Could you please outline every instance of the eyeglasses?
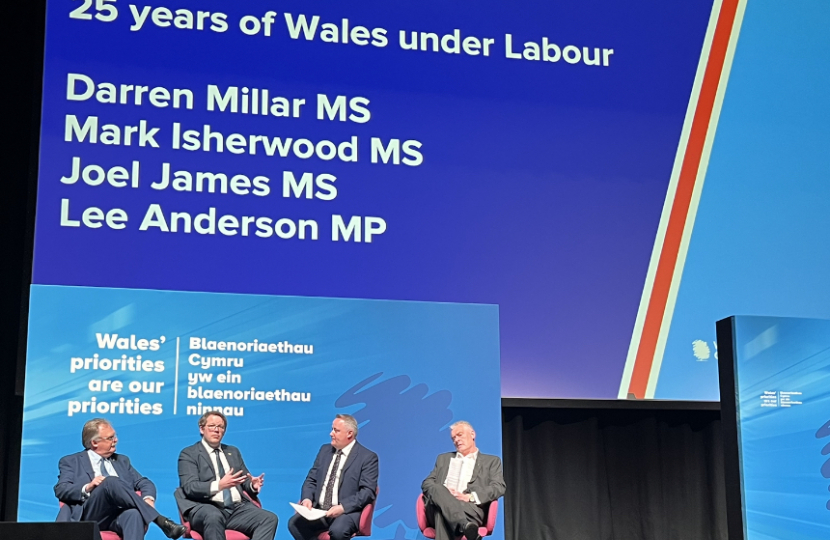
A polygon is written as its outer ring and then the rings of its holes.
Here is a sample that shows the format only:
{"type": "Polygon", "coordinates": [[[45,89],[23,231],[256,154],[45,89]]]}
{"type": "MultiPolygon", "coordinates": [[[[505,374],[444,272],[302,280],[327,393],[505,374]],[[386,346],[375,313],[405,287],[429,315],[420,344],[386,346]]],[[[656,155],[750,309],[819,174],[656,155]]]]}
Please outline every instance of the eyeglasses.
{"type": "Polygon", "coordinates": [[[117,440],[118,438],[116,434],[111,435],[113,436],[105,437],[101,437],[97,440],[113,442],[117,440]]]}
{"type": "Polygon", "coordinates": [[[213,424],[209,424],[204,426],[205,429],[211,431],[220,431],[220,432],[225,430],[225,427],[222,425],[213,424]]]}

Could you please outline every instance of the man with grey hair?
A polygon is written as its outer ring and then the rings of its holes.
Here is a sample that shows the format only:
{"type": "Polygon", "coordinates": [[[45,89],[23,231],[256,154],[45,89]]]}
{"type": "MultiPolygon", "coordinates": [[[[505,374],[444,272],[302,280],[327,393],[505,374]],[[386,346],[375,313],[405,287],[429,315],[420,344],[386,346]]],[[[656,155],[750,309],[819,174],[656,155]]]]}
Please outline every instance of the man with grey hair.
{"type": "Polygon", "coordinates": [[[96,418],[86,422],[82,430],[83,451],[63,457],[59,463],[59,479],[54,488],[55,495],[63,503],[56,521],[96,521],[100,529],[116,532],[125,540],[142,540],[150,523],[156,523],[167,537],[177,539],[186,531],[184,527],[161,515],[155,509],[156,488],[153,483],[133,468],[128,457],[116,453],[118,438],[110,422],[102,418],[96,418]]]}
{"type": "Polygon", "coordinates": [[[435,523],[436,540],[452,540],[462,534],[469,540],[476,540],[480,538],[479,527],[484,524],[486,507],[504,494],[506,487],[503,476],[501,460],[496,456],[479,453],[475,443],[475,431],[470,423],[465,421],[458,421],[450,426],[450,436],[457,451],[439,455],[434,468],[422,484],[428,517],[435,523]]]}
{"type": "Polygon", "coordinates": [[[375,500],[379,470],[377,455],[357,442],[358,424],[352,415],[338,413],[332,423],[331,442],[322,446],[303,484],[301,492],[301,504],[309,509],[318,508],[326,511],[326,517],[311,521],[297,513],[289,519],[288,528],[295,540],[315,540],[319,533],[328,530],[331,540],[348,540],[358,531],[361,513],[364,507],[375,500]]]}

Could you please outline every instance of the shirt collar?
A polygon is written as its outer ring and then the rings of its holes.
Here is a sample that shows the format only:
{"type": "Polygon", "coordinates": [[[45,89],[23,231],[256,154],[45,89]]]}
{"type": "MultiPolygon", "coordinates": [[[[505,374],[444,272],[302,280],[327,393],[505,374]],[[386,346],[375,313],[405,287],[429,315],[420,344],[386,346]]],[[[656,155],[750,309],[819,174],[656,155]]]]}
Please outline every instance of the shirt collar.
{"type": "Polygon", "coordinates": [[[475,461],[477,458],[479,452],[478,449],[477,450],[471,453],[466,456],[464,456],[459,452],[455,453],[457,458],[467,459],[475,461]]]}
{"type": "MultiPolygon", "coordinates": [[[[213,453],[215,449],[211,447],[204,438],[200,441],[208,453],[209,455],[213,453]]],[[[221,445],[217,448],[221,451],[221,445]]]]}
{"type": "Polygon", "coordinates": [[[96,453],[92,450],[88,448],[87,453],[93,466],[98,465],[99,467],[103,467],[104,457],[96,453]]]}
{"type": "Polygon", "coordinates": [[[344,456],[348,457],[348,456],[352,450],[356,442],[356,440],[354,440],[341,450],[341,451],[344,456]]]}

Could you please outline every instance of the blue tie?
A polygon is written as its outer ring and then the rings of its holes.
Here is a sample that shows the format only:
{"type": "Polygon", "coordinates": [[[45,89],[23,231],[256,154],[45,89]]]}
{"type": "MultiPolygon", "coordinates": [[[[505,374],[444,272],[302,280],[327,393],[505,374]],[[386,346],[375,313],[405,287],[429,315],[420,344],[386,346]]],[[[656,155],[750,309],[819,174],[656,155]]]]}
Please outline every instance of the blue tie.
{"type": "Polygon", "coordinates": [[[111,476],[106,467],[106,464],[109,460],[106,458],[102,458],[100,464],[102,465],[100,466],[101,472],[101,476],[106,477],[107,477],[111,476]]]}

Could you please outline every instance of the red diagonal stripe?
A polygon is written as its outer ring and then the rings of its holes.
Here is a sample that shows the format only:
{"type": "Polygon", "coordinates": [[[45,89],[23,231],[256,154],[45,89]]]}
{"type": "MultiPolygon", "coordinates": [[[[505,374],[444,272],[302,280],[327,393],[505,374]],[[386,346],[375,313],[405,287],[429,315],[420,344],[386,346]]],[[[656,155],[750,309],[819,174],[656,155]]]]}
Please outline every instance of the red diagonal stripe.
{"type": "Polygon", "coordinates": [[[732,31],[739,0],[723,0],[714,35],[684,158],[660,256],[630,383],[628,393],[640,399],[644,398],[668,298],[682,238],[695,185],[713,108],[732,31]]]}

